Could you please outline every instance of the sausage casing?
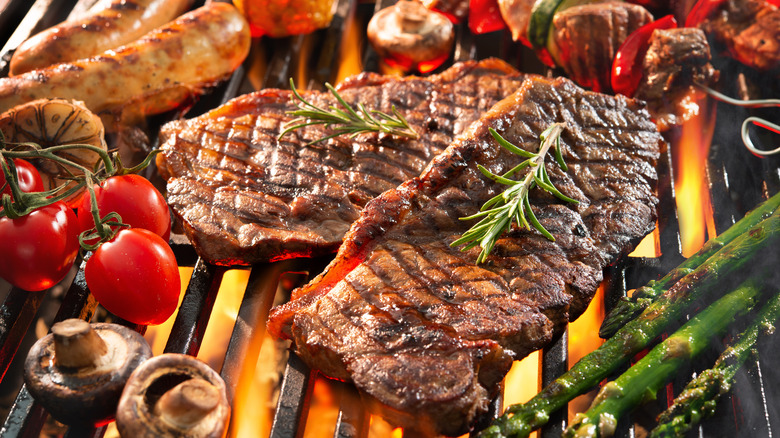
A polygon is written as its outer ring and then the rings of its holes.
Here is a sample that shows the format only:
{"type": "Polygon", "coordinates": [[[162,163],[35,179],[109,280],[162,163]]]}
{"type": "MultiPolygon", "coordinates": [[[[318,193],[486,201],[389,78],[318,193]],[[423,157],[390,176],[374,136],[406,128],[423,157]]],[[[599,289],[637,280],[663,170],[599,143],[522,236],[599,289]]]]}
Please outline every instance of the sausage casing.
{"type": "Polygon", "coordinates": [[[249,26],[242,14],[229,3],[213,2],[181,16],[175,20],[116,50],[109,50],[100,55],[29,72],[18,76],[0,79],[0,113],[20,104],[42,98],[80,99],[93,113],[102,114],[130,110],[140,115],[151,115],[174,109],[189,97],[200,93],[204,88],[224,78],[237,68],[248,54],[251,43],[249,26]]]}
{"type": "Polygon", "coordinates": [[[39,33],[24,41],[16,50],[11,59],[9,68],[11,76],[61,63],[68,62],[97,55],[109,49],[114,49],[131,42],[158,27],[165,25],[189,9],[193,0],[111,0],[97,5],[83,18],[63,22],[39,33]]]}

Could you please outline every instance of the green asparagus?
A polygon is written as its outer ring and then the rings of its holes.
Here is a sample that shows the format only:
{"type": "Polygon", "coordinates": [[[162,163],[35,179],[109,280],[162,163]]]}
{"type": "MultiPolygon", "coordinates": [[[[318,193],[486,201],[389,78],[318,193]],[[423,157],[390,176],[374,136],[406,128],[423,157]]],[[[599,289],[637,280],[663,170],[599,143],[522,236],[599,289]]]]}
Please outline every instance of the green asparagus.
{"type": "Polygon", "coordinates": [[[682,327],[657,346],[619,377],[603,386],[587,411],[576,416],[562,436],[569,438],[600,437],[611,437],[614,433],[619,419],[625,414],[648,399],[654,399],[657,393],[670,378],[679,371],[683,365],[700,354],[709,344],[712,336],[721,336],[736,317],[747,313],[753,308],[761,290],[755,280],[748,280],[739,287],[721,298],[695,316],[682,327]]]}
{"type": "Polygon", "coordinates": [[[755,320],[740,336],[718,359],[712,368],[704,371],[691,381],[675,400],[671,406],[659,416],[659,423],[650,433],[650,438],[673,437],[684,437],[700,420],[713,414],[716,402],[719,396],[729,391],[736,373],[750,355],[760,333],[774,330],[774,325],[780,318],[780,293],[776,293],[762,308],[755,320]]]}
{"type": "Polygon", "coordinates": [[[682,278],[657,299],[636,319],[629,322],[600,347],[577,362],[570,370],[548,385],[527,403],[510,406],[503,415],[481,433],[481,437],[526,437],[533,430],[545,424],[549,419],[550,413],[563,407],[573,398],[587,391],[625,363],[688,312],[698,300],[712,300],[715,292],[724,280],[745,267],[755,263],[754,256],[760,249],[776,243],[780,235],[780,210],[776,210],[771,216],[735,239],[732,244],[720,249],[704,263],[682,278]]]}
{"type": "Polygon", "coordinates": [[[647,282],[648,284],[636,290],[630,299],[620,300],[605,318],[599,331],[599,335],[605,339],[611,337],[618,329],[637,316],[657,297],[670,287],[674,283],[704,262],[716,252],[735,238],[773,213],[780,207],[780,192],[761,204],[720,235],[708,241],[697,253],[690,257],[678,267],[670,272],[660,280],[647,282]]]}

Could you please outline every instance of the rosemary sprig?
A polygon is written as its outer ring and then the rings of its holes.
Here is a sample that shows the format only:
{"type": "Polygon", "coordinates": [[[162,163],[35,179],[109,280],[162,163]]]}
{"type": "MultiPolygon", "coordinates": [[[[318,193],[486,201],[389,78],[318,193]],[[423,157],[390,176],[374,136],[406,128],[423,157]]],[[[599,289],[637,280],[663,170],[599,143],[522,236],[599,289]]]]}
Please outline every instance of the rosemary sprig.
{"type": "Polygon", "coordinates": [[[505,191],[489,200],[484,204],[478,213],[460,219],[465,221],[480,218],[480,221],[449,246],[455,247],[466,244],[460,251],[466,251],[478,245],[483,249],[477,259],[476,264],[484,262],[492,250],[499,236],[504,232],[510,230],[513,221],[529,230],[531,225],[547,238],[554,241],[554,237],[542,226],[532,211],[529,199],[529,192],[537,186],[564,201],[578,204],[578,201],[562,194],[551,182],[544,165],[544,159],[551,147],[556,161],[563,171],[568,170],[560,151],[560,137],[564,124],[556,123],[547,128],[540,136],[541,146],[537,153],[528,152],[512,144],[490,127],[489,131],[502,148],[527,159],[502,175],[496,175],[481,165],[477,166],[481,173],[492,180],[509,186],[505,191]],[[527,174],[520,180],[508,179],[515,173],[529,167],[527,174]]]}
{"type": "Polygon", "coordinates": [[[377,110],[368,111],[362,103],[357,104],[358,112],[351,107],[329,83],[324,84],[337,100],[341,107],[331,105],[326,109],[313,104],[302,97],[295,87],[294,81],[290,79],[291,90],[296,98],[300,101],[297,105],[298,109],[286,113],[297,117],[286,123],[283,130],[277,138],[280,139],[289,132],[311,125],[324,125],[328,129],[333,129],[332,134],[308,143],[313,144],[347,133],[351,139],[362,132],[382,132],[394,135],[416,139],[420,136],[413,130],[403,116],[392,106],[393,116],[377,110]]]}

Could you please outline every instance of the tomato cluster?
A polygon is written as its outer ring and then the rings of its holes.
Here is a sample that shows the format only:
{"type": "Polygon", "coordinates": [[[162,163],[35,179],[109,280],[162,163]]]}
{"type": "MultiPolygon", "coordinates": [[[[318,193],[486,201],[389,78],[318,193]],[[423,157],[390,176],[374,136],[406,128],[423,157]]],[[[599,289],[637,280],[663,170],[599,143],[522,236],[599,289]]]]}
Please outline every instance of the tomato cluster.
{"type": "MultiPolygon", "coordinates": [[[[99,244],[87,261],[85,267],[85,277],[90,291],[105,308],[114,314],[136,324],[160,324],[173,314],[177,305],[181,286],[176,259],[168,243],[171,227],[169,210],[164,198],[148,180],[135,174],[110,176],[93,188],[94,198],[88,193],[84,194],[75,211],[61,201],[46,204],[21,217],[14,218],[0,217],[0,267],[0,276],[15,286],[28,291],[37,291],[49,288],[62,280],[71,268],[80,248],[79,234],[87,244],[99,244]],[[93,231],[104,226],[103,234],[114,235],[103,242],[93,231]]],[[[16,170],[16,184],[22,192],[31,193],[44,191],[42,179],[35,167],[22,159],[14,159],[12,168],[16,170]]],[[[2,193],[13,197],[10,183],[6,181],[5,172],[0,172],[2,193]]]]}

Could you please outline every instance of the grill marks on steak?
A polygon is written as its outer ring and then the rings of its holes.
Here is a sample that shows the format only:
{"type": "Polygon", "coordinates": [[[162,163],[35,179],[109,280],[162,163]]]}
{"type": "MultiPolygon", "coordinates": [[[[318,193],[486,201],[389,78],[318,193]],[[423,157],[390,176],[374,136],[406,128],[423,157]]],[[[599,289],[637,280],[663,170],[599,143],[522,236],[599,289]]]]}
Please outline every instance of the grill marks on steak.
{"type": "Polygon", "coordinates": [[[293,293],[293,300],[272,310],[268,328],[275,336],[292,338],[296,351],[308,363],[331,377],[353,381],[361,392],[392,421],[410,429],[423,424],[432,429],[421,432],[457,435],[467,430],[479,414],[483,413],[512,362],[545,345],[570,321],[584,310],[602,278],[602,269],[655,226],[655,166],[662,140],[642,105],[634,100],[586,92],[567,79],[528,78],[516,93],[499,103],[431,163],[423,174],[372,200],[349,231],[335,259],[321,275],[293,293]],[[460,221],[506,187],[486,179],[476,168],[477,162],[500,175],[522,160],[499,147],[487,131],[490,126],[523,149],[537,151],[539,134],[553,122],[566,122],[561,148],[570,170],[565,173],[548,164],[550,179],[565,194],[581,202],[564,205],[550,194],[534,189],[531,202],[539,221],[557,238],[553,243],[536,232],[516,228],[501,237],[486,264],[475,266],[478,247],[465,253],[448,246],[474,223],[460,221]]]}
{"type": "MultiPolygon", "coordinates": [[[[379,194],[419,174],[432,158],[447,147],[455,137],[497,102],[516,90],[523,76],[501,60],[485,60],[457,64],[443,73],[427,78],[409,77],[400,79],[371,74],[363,74],[347,80],[338,87],[339,92],[349,104],[363,103],[369,109],[390,113],[393,104],[421,137],[417,140],[401,139],[386,135],[363,134],[352,140],[342,136],[320,143],[306,144],[329,134],[320,126],[309,126],[277,139],[285,123],[293,118],[285,113],[296,108],[290,91],[269,89],[241,96],[214,110],[194,119],[169,123],[161,129],[162,153],[157,158],[161,173],[168,181],[168,201],[200,256],[209,262],[219,264],[246,264],[292,257],[318,255],[335,252],[345,233],[368,201],[379,194]]],[[[308,92],[303,95],[314,104],[324,107],[337,103],[330,93],[308,92]]]]}

